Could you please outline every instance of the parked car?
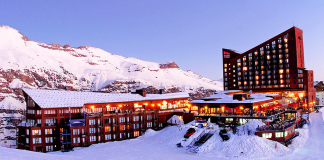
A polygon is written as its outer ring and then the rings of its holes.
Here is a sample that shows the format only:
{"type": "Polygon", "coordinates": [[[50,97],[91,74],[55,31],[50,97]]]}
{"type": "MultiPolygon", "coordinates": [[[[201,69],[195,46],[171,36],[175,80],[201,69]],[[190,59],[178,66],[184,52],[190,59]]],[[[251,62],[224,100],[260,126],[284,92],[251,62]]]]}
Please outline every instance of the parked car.
{"type": "Polygon", "coordinates": [[[193,128],[189,128],[184,136],[184,138],[188,138],[195,133],[195,129],[193,128]]]}
{"type": "Polygon", "coordinates": [[[229,136],[226,130],[224,129],[222,131],[221,129],[219,133],[220,137],[224,140],[223,141],[229,140],[229,136]]]}

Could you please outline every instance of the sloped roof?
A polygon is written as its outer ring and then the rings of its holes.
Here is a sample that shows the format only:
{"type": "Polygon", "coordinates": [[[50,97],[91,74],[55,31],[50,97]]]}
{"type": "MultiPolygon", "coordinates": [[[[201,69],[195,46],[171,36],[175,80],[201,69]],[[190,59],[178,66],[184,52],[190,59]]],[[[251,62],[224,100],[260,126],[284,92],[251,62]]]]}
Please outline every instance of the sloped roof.
{"type": "Polygon", "coordinates": [[[47,108],[70,107],[80,107],[84,105],[84,104],[101,103],[127,102],[138,101],[161,100],[181,98],[189,98],[189,94],[186,92],[171,93],[163,94],[146,94],[146,98],[138,94],[124,93],[112,93],[90,92],[73,91],[59,90],[32,89],[23,88],[22,90],[29,96],[42,108],[47,108]]]}

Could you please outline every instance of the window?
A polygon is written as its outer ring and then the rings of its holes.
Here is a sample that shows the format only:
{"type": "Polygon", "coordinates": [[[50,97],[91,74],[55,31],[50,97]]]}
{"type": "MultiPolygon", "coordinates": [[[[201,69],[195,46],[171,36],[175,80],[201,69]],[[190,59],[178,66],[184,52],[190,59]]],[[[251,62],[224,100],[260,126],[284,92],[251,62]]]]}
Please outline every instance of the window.
{"type": "Polygon", "coordinates": [[[26,144],[29,144],[29,138],[26,138],[26,144]]]}
{"type": "Polygon", "coordinates": [[[288,134],[288,131],[285,131],[285,138],[288,134]]]}
{"type": "Polygon", "coordinates": [[[29,129],[26,129],[26,135],[29,135],[29,129]]]}
{"type": "Polygon", "coordinates": [[[95,125],[95,119],[90,119],[89,121],[89,125],[95,125]]]}
{"type": "Polygon", "coordinates": [[[42,139],[40,138],[33,138],[33,144],[41,144],[42,143],[42,139]]]}
{"type": "Polygon", "coordinates": [[[37,124],[41,124],[41,119],[37,119],[37,124]]]}
{"type": "Polygon", "coordinates": [[[39,130],[32,130],[32,135],[41,135],[41,129],[37,129],[39,130]]]}
{"type": "Polygon", "coordinates": [[[119,126],[120,130],[120,131],[124,131],[125,129],[125,125],[121,125],[119,126]]]}
{"type": "Polygon", "coordinates": [[[111,140],[111,134],[107,134],[109,135],[105,135],[105,140],[111,140]]]}
{"type": "Polygon", "coordinates": [[[275,132],[275,136],[276,138],[281,137],[283,137],[283,132],[275,132]]]}
{"type": "Polygon", "coordinates": [[[49,151],[53,151],[53,145],[49,145],[51,146],[46,146],[46,151],[48,152],[49,151]]]}
{"type": "Polygon", "coordinates": [[[89,133],[96,133],[96,132],[95,128],[89,128],[89,133]]]}
{"type": "Polygon", "coordinates": [[[138,137],[139,135],[139,131],[134,131],[134,137],[138,137]]]}
{"type": "Polygon", "coordinates": [[[147,115],[147,120],[152,120],[152,115],[147,115]]]}
{"type": "Polygon", "coordinates": [[[279,72],[281,75],[283,73],[283,69],[280,69],[279,72]]]}
{"type": "Polygon", "coordinates": [[[147,122],[147,127],[152,127],[152,122],[147,122]]]}
{"type": "Polygon", "coordinates": [[[45,137],[45,143],[53,143],[53,137],[45,137]]]}
{"type": "Polygon", "coordinates": [[[28,108],[27,113],[28,114],[35,114],[35,110],[29,110],[28,108]]]}
{"type": "Polygon", "coordinates": [[[80,143],[80,137],[75,137],[77,138],[73,138],[73,143],[80,143]]]}
{"type": "Polygon", "coordinates": [[[45,129],[45,135],[51,135],[52,133],[52,129],[45,129]]]}
{"type": "Polygon", "coordinates": [[[56,124],[56,119],[45,119],[45,122],[46,126],[50,126],[56,124]]]}
{"type": "Polygon", "coordinates": [[[90,136],[90,142],[92,142],[96,141],[96,136],[90,136]]]}
{"type": "Polygon", "coordinates": [[[44,114],[56,114],[56,110],[44,110],[44,114]]]}
{"type": "Polygon", "coordinates": [[[139,121],[139,116],[133,116],[133,121],[139,121]]]}
{"type": "Polygon", "coordinates": [[[119,119],[120,123],[126,122],[125,121],[125,117],[120,117],[119,119]]]}
{"type": "Polygon", "coordinates": [[[105,123],[111,123],[110,118],[106,118],[105,121],[105,123]]]}
{"type": "Polygon", "coordinates": [[[126,134],[124,133],[120,133],[120,137],[121,139],[126,138],[126,134]]]}
{"type": "Polygon", "coordinates": [[[105,126],[105,132],[110,132],[111,131],[111,127],[109,126],[105,126]]]}
{"type": "Polygon", "coordinates": [[[272,138],[272,133],[262,133],[262,137],[265,138],[272,138]]]}
{"type": "Polygon", "coordinates": [[[139,124],[133,124],[133,128],[135,129],[139,129],[139,124]]]}

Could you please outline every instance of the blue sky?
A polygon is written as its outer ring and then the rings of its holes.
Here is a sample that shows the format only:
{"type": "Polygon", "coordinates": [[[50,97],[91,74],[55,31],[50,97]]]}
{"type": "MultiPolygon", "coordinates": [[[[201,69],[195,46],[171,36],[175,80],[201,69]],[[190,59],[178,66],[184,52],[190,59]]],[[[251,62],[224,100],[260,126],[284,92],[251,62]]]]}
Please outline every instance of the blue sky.
{"type": "Polygon", "coordinates": [[[54,1],[19,1],[15,0],[9,1],[0,1],[0,25],[7,25],[18,30],[32,40],[49,44],[54,43],[63,45],[68,44],[73,47],[84,46],[92,46],[100,48],[112,53],[127,57],[134,57],[144,60],[162,63],[170,61],[175,61],[182,70],[191,70],[203,76],[216,80],[222,78],[222,48],[228,48],[243,52],[290,28],[294,25],[302,29],[304,34],[305,64],[306,68],[314,71],[314,80],[324,80],[323,62],[324,12],[324,1],[295,1],[289,0],[285,1],[271,0],[273,1],[245,0],[219,1],[213,0],[207,1],[179,0],[175,1],[167,0],[127,0],[102,1],[94,0],[90,1],[76,0],[62,1],[58,0],[54,1]]]}

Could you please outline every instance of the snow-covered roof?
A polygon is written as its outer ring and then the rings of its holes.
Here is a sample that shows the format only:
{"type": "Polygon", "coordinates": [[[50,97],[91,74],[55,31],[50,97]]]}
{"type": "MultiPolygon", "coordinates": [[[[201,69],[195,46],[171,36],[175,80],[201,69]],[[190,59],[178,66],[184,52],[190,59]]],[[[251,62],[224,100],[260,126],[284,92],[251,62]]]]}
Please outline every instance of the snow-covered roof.
{"type": "MultiPolygon", "coordinates": [[[[276,96],[278,95],[276,94],[251,94],[251,99],[244,99],[241,101],[237,100],[233,100],[233,95],[218,94],[218,98],[220,98],[221,99],[211,100],[213,101],[196,100],[191,101],[190,103],[211,103],[209,104],[216,103],[254,103],[268,100],[272,100],[273,98],[271,97],[276,96]]],[[[209,97],[217,97],[217,93],[216,95],[212,95],[209,97]]]]}
{"type": "Polygon", "coordinates": [[[23,91],[29,96],[42,108],[70,107],[80,107],[84,105],[84,104],[101,103],[127,102],[139,101],[160,100],[170,99],[183,98],[189,98],[189,94],[186,92],[171,93],[163,94],[146,94],[146,98],[138,94],[124,93],[111,93],[89,92],[74,91],[58,90],[32,89],[23,88],[23,91]]]}

